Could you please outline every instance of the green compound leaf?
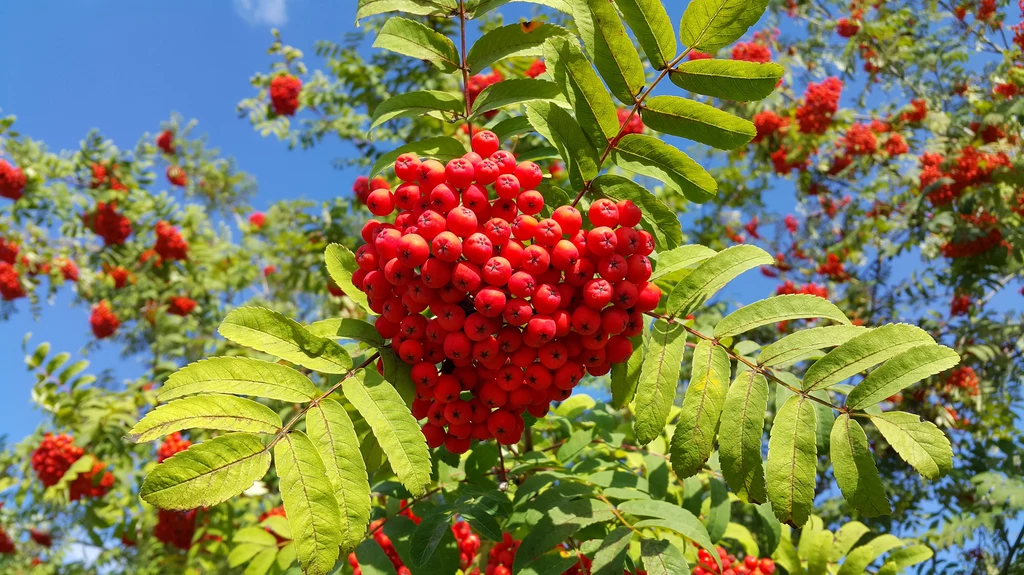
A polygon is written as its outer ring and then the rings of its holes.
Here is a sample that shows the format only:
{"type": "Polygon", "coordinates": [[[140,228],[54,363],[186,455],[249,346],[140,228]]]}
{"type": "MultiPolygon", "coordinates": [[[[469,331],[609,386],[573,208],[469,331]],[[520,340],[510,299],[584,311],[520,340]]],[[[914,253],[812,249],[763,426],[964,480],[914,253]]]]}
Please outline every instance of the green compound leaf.
{"type": "Polygon", "coordinates": [[[714,336],[719,339],[736,336],[758,327],[796,319],[824,318],[843,324],[849,324],[850,320],[839,308],[826,299],[806,294],[792,294],[771,297],[740,308],[722,319],[715,327],[714,336]]]}
{"type": "Polygon", "coordinates": [[[567,35],[568,31],[562,27],[546,23],[541,24],[529,32],[524,32],[521,24],[517,23],[490,30],[474,42],[468,53],[466,62],[470,69],[470,74],[476,74],[500,60],[510,57],[539,57],[543,55],[543,46],[547,39],[556,36],[567,35]]]}
{"type": "Polygon", "coordinates": [[[139,493],[143,500],[162,509],[177,510],[189,510],[201,507],[210,507],[227,500],[252,486],[253,482],[263,477],[269,468],[271,460],[270,453],[258,436],[245,433],[234,433],[217,437],[191,446],[188,450],[178,453],[157,466],[146,478],[139,493]]]}
{"type": "Polygon", "coordinates": [[[361,320],[350,318],[329,318],[309,324],[306,328],[312,334],[321,337],[340,340],[354,340],[363,342],[375,348],[384,347],[385,341],[373,325],[361,320]]]}
{"type": "Polygon", "coordinates": [[[431,481],[431,458],[423,435],[405,402],[392,385],[379,376],[376,371],[363,369],[355,376],[343,381],[342,388],[344,395],[367,421],[393,469],[404,486],[415,496],[423,494],[431,481]]]}
{"type": "Polygon", "coordinates": [[[631,38],[629,37],[614,5],[606,0],[570,0],[574,20],[588,56],[593,61],[612,94],[624,104],[633,105],[644,86],[645,78],[643,65],[631,38]]]}
{"type": "Polygon", "coordinates": [[[760,63],[732,60],[703,59],[684,62],[672,70],[669,76],[670,80],[679,87],[694,93],[734,101],[761,101],[772,93],[785,71],[783,67],[774,63],[760,63]]]}
{"type": "Polygon", "coordinates": [[[635,35],[637,40],[654,69],[662,70],[675,58],[677,51],[677,46],[675,34],[672,23],[661,0],[615,0],[615,4],[619,9],[626,22],[635,35]]]}
{"type": "Polygon", "coordinates": [[[680,39],[683,44],[697,50],[709,53],[713,53],[741,38],[746,31],[759,20],[767,8],[768,0],[692,0],[687,7],[680,24],[680,39]]]}
{"type": "Polygon", "coordinates": [[[295,537],[296,553],[299,563],[307,575],[325,575],[332,570],[339,556],[339,547],[343,540],[343,532],[339,526],[342,516],[323,462],[318,451],[310,439],[300,431],[292,431],[284,436],[275,447],[274,456],[277,471],[280,478],[280,489],[289,525],[295,537]]]}
{"type": "Polygon", "coordinates": [[[617,136],[620,128],[617,112],[609,94],[590,63],[574,39],[556,36],[548,40],[544,46],[544,55],[548,71],[560,87],[567,98],[580,125],[595,148],[604,150],[610,140],[617,136]]]}
{"type": "Polygon", "coordinates": [[[762,438],[769,391],[766,377],[752,370],[746,370],[739,373],[727,393],[723,410],[728,416],[722,418],[719,434],[720,461],[723,476],[732,490],[743,501],[757,503],[764,502],[766,498],[764,473],[762,461],[762,438]]]}
{"type": "Polygon", "coordinates": [[[347,352],[339,345],[333,341],[312,335],[296,322],[277,312],[262,307],[246,306],[231,311],[225,318],[217,330],[222,336],[236,343],[322,373],[344,374],[352,367],[352,362],[347,352]]]}
{"type": "Polygon", "coordinates": [[[228,395],[204,394],[181,399],[162,405],[151,411],[129,431],[131,441],[137,442],[148,442],[177,431],[199,428],[215,430],[270,434],[279,432],[283,424],[279,415],[268,407],[252,400],[228,395]]]}
{"type": "Polygon", "coordinates": [[[682,325],[659,319],[654,322],[648,351],[642,368],[636,394],[634,413],[636,417],[634,424],[635,438],[639,445],[646,445],[659,436],[665,427],[676,392],[686,340],[686,331],[682,325]]]}
{"type": "Polygon", "coordinates": [[[448,38],[426,26],[418,22],[400,17],[390,17],[382,27],[372,47],[384,49],[414,58],[426,61],[444,72],[453,72],[457,70],[460,64],[458,52],[453,42],[448,38]]]}
{"type": "Polygon", "coordinates": [[[952,471],[952,451],[949,440],[943,432],[930,422],[922,421],[918,415],[895,411],[870,416],[871,420],[889,443],[904,460],[911,465],[925,478],[935,480],[952,471]]]}
{"type": "Polygon", "coordinates": [[[604,197],[617,201],[628,199],[640,208],[642,215],[640,227],[652,234],[659,249],[667,249],[677,247],[682,240],[682,233],[678,215],[653,194],[633,181],[618,175],[606,174],[595,178],[591,185],[591,191],[597,198],[604,197]]]}
{"type": "Polygon", "coordinates": [[[871,373],[849,393],[846,404],[848,409],[862,409],[881,401],[917,382],[956,366],[960,360],[959,354],[948,347],[923,345],[904,352],[887,361],[871,373]]]}
{"type": "Polygon", "coordinates": [[[670,250],[656,253],[650,256],[655,266],[650,281],[654,281],[671,275],[702,262],[715,255],[716,251],[698,244],[689,244],[679,246],[670,250]]]}
{"type": "Polygon", "coordinates": [[[590,571],[590,575],[622,575],[623,567],[633,533],[631,529],[623,526],[613,530],[604,538],[594,555],[590,571]]]}
{"type": "Polygon", "coordinates": [[[679,149],[666,143],[655,137],[641,134],[626,134],[613,147],[612,162],[626,170],[661,181],[670,188],[683,195],[690,201],[696,203],[704,203],[712,199],[717,193],[718,187],[713,177],[702,167],[679,149]]]}
{"type": "Polygon", "coordinates": [[[722,412],[728,390],[731,373],[731,362],[725,349],[705,339],[700,339],[693,353],[691,378],[687,388],[680,414],[671,442],[671,463],[677,475],[682,478],[693,476],[701,470],[713,451],[715,434],[722,412]]]}
{"type": "Polygon", "coordinates": [[[597,176],[599,169],[598,153],[590,143],[579,124],[569,113],[553,103],[536,101],[526,105],[527,118],[536,131],[553,144],[566,165],[570,182],[575,186],[582,188],[586,182],[597,176]]]}
{"type": "Polygon", "coordinates": [[[294,403],[306,403],[317,395],[317,389],[306,376],[289,367],[256,359],[237,357],[213,357],[190,364],[173,373],[159,389],[158,398],[161,402],[189,395],[204,393],[221,393],[259,397],[294,403]]]}
{"type": "Polygon", "coordinates": [[[862,326],[844,325],[837,325],[812,328],[796,332],[786,336],[762,349],[757,358],[758,364],[766,367],[779,366],[798,359],[810,352],[830,347],[836,347],[858,336],[868,333],[870,329],[862,326]]]}
{"type": "Polygon", "coordinates": [[[935,343],[929,334],[917,326],[905,324],[890,324],[872,330],[849,340],[827,354],[808,368],[803,380],[804,390],[825,389],[869,368],[879,364],[911,348],[935,343]]]}
{"type": "Polygon", "coordinates": [[[749,143],[756,135],[756,130],[752,122],[738,117],[709,105],[677,96],[655,96],[646,100],[641,112],[642,119],[647,126],[659,132],[681,137],[719,149],[726,150],[736,149],[749,143]]]}
{"type": "Polygon", "coordinates": [[[642,334],[630,339],[634,350],[626,362],[613,365],[610,376],[611,382],[612,406],[617,409],[621,409],[630,403],[635,396],[643,364],[646,357],[646,343],[649,338],[642,334]]]}
{"type": "Polygon", "coordinates": [[[794,394],[785,402],[776,415],[770,435],[767,465],[767,493],[775,514],[780,521],[798,526],[804,525],[810,516],[813,506],[817,459],[816,440],[816,413],[811,400],[794,394]]]}
{"type": "Polygon", "coordinates": [[[432,112],[446,112],[454,114],[465,112],[465,106],[462,96],[443,91],[423,90],[394,95],[382,102],[374,108],[370,131],[382,124],[394,119],[419,116],[432,112]]]}
{"type": "Polygon", "coordinates": [[[665,540],[641,539],[641,554],[643,565],[649,575],[673,575],[689,572],[689,566],[683,555],[676,546],[665,540]]]}
{"type": "Polygon", "coordinates": [[[670,294],[666,306],[666,314],[674,316],[683,316],[694,311],[727,284],[743,273],[762,265],[767,265],[774,262],[774,258],[760,248],[750,245],[737,245],[728,248],[709,258],[702,263],[680,282],[676,286],[670,294]]]}
{"type": "Polygon", "coordinates": [[[892,511],[875,464],[873,455],[869,449],[867,437],[859,423],[851,418],[849,414],[843,413],[836,420],[832,428],[830,440],[830,456],[833,464],[836,480],[847,502],[866,516],[871,517],[888,514],[892,511]]]}

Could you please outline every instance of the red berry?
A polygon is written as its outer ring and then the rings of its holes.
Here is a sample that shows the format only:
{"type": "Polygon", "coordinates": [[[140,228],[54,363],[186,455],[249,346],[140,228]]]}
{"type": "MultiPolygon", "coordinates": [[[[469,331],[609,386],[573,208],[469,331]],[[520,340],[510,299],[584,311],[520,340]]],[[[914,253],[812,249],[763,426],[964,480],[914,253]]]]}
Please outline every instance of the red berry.
{"type": "Polygon", "coordinates": [[[498,151],[500,144],[499,139],[494,132],[487,130],[483,130],[474,133],[471,141],[471,145],[474,152],[484,157],[488,157],[498,151]]]}

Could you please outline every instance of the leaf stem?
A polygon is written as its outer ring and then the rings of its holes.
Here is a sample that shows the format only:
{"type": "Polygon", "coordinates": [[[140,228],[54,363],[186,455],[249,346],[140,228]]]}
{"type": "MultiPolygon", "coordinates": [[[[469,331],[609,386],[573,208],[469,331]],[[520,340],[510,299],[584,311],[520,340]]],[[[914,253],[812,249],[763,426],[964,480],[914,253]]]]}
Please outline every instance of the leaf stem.
{"type": "Polygon", "coordinates": [[[460,68],[462,72],[463,82],[463,93],[465,105],[465,109],[467,132],[470,139],[473,137],[473,130],[471,116],[471,105],[469,95],[469,71],[467,63],[466,38],[466,19],[465,0],[459,0],[460,37],[461,43],[461,48],[460,57],[461,63],[460,68]]]}

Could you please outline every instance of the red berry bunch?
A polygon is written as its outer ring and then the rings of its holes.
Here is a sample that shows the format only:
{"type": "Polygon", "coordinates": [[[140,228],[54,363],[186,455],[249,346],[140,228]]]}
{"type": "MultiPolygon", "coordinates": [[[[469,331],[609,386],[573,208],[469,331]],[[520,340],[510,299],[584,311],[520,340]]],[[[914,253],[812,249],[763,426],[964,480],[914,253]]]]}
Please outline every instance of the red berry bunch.
{"type": "Polygon", "coordinates": [[[78,475],[69,485],[69,497],[71,501],[76,501],[84,497],[91,498],[98,498],[104,496],[114,484],[114,475],[106,470],[106,465],[99,461],[95,461],[91,469],[78,475]]]}
{"type": "Polygon", "coordinates": [[[869,125],[858,123],[851,125],[842,139],[841,143],[845,148],[846,156],[868,155],[873,154],[877,149],[877,138],[874,132],[869,125]]]}
{"type": "Polygon", "coordinates": [[[253,227],[258,230],[264,226],[266,222],[266,217],[264,213],[260,212],[254,212],[248,217],[249,224],[253,227]]]}
{"type": "Polygon", "coordinates": [[[5,240],[0,237],[0,262],[4,262],[12,265],[16,263],[18,254],[20,250],[19,246],[14,240],[5,240]]]}
{"type": "Polygon", "coordinates": [[[956,388],[961,389],[973,396],[979,393],[978,387],[979,381],[976,373],[971,366],[961,366],[952,370],[946,380],[946,385],[949,390],[956,388]]]}
{"type": "Polygon", "coordinates": [[[9,301],[23,297],[26,295],[19,275],[14,266],[5,261],[0,261],[0,296],[3,300],[9,301]]]}
{"type": "Polygon", "coordinates": [[[1,526],[0,529],[0,554],[14,554],[17,549],[13,540],[1,526]]]}
{"type": "Polygon", "coordinates": [[[771,59],[771,51],[769,47],[761,43],[751,42],[739,42],[732,48],[731,55],[731,59],[761,63],[768,63],[771,59]]]}
{"type": "Polygon", "coordinates": [[[692,569],[691,575],[750,575],[773,575],[776,569],[774,561],[769,558],[759,558],[749,554],[740,562],[737,558],[722,547],[716,547],[722,566],[721,571],[709,551],[702,549],[698,550],[698,565],[692,569]]]}
{"type": "Polygon", "coordinates": [[[302,85],[302,81],[295,77],[288,75],[279,75],[272,79],[269,92],[272,106],[276,115],[293,116],[298,108],[298,97],[301,91],[302,85]]]}
{"type": "Polygon", "coordinates": [[[989,251],[1001,245],[1009,247],[1004,241],[1002,232],[998,227],[998,219],[992,214],[983,212],[978,214],[960,214],[962,220],[970,226],[965,235],[961,234],[958,238],[943,245],[941,249],[942,254],[948,258],[965,258],[979,255],[989,251]]]}
{"type": "Polygon", "coordinates": [[[169,303],[168,313],[183,317],[189,315],[197,305],[197,302],[185,296],[172,297],[169,303]]]}
{"type": "Polygon", "coordinates": [[[796,286],[792,281],[788,280],[778,286],[776,291],[777,295],[804,294],[814,295],[826,299],[828,298],[828,291],[826,287],[813,283],[805,284],[801,286],[796,286]]]}
{"type": "Polygon", "coordinates": [[[645,127],[639,113],[631,114],[632,110],[625,108],[618,108],[617,113],[622,135],[631,134],[639,134],[643,133],[645,127]]]}
{"type": "MultiPolygon", "coordinates": [[[[274,516],[278,516],[286,519],[286,512],[283,506],[279,506],[261,514],[258,521],[261,523],[268,518],[274,516]]],[[[273,535],[274,535],[279,544],[287,540],[268,528],[264,529],[273,535]]]]}
{"type": "Polygon", "coordinates": [[[455,537],[460,554],[460,568],[467,575],[479,575],[479,569],[475,568],[471,570],[470,569],[474,564],[481,545],[481,541],[478,535],[473,533],[468,522],[462,521],[457,521],[452,526],[452,530],[455,537]]]}
{"type": "Polygon", "coordinates": [[[817,273],[827,276],[831,280],[840,282],[848,280],[850,276],[845,270],[844,264],[836,254],[830,253],[826,257],[826,262],[820,263],[817,269],[817,273]]]}
{"type": "Polygon", "coordinates": [[[844,17],[838,20],[836,24],[836,31],[842,38],[850,38],[857,34],[860,29],[860,23],[854,20],[844,17]]]}
{"type": "Polygon", "coordinates": [[[174,144],[174,133],[170,130],[165,130],[158,135],[156,139],[156,144],[158,148],[168,155],[174,155],[176,152],[174,144]]]}
{"type": "Polygon", "coordinates": [[[359,270],[353,274],[353,284],[368,295],[370,308],[380,315],[375,326],[402,360],[411,365],[417,396],[412,408],[417,419],[429,419],[422,429],[430,447],[446,446],[453,453],[465,453],[473,439],[515,444],[522,434],[524,410],[540,418],[547,412],[550,402],[564,400],[587,372],[602,376],[634,351],[629,338],[642,332],[642,313],[657,307],[662,291],[649,281],[654,240],[648,232],[634,229],[642,214],[632,202],[598,199],[588,210],[593,229],[583,229],[582,214],[570,205],[556,208],[550,218],[537,219],[545,204],[537,189],[544,174],[533,162],[516,163],[511,153],[499,150],[497,136],[484,130],[473,137],[473,152],[446,165],[407,154],[396,159],[396,175],[405,182],[392,193],[382,188],[370,192],[367,206],[378,217],[401,210],[393,224],[370,219],[361,232],[366,243],[355,254],[359,270]],[[421,315],[429,308],[432,318],[421,315]]]}
{"type": "Polygon", "coordinates": [[[756,136],[752,141],[756,143],[770,136],[783,130],[788,127],[790,121],[788,117],[782,117],[769,110],[765,110],[755,115],[753,121],[756,131],[756,136]]]}
{"type": "Polygon", "coordinates": [[[958,316],[967,315],[969,312],[972,304],[972,300],[969,294],[957,293],[954,296],[951,302],[950,311],[951,316],[958,316]]]}
{"type": "Polygon", "coordinates": [[[0,160],[0,197],[16,200],[21,198],[26,182],[26,178],[21,168],[13,166],[4,160],[0,160]]]}
{"type": "Polygon", "coordinates": [[[525,76],[532,78],[536,78],[545,73],[547,69],[544,61],[540,59],[537,59],[533,61],[525,72],[525,76]]]}
{"type": "Polygon", "coordinates": [[[119,289],[127,285],[131,275],[129,271],[125,268],[120,266],[116,266],[106,270],[106,273],[113,279],[115,288],[119,289]]]}
{"type": "Polygon", "coordinates": [[[370,180],[365,176],[358,176],[353,184],[352,190],[359,203],[366,205],[371,190],[384,189],[391,190],[390,186],[384,178],[378,177],[370,180]]]}
{"type": "Polygon", "coordinates": [[[132,232],[131,220],[117,212],[117,205],[113,202],[109,203],[99,202],[92,214],[83,214],[83,221],[87,227],[103,239],[106,246],[123,244],[132,232]]]}
{"type": "Polygon", "coordinates": [[[119,317],[111,310],[107,301],[103,300],[97,304],[93,305],[89,321],[94,336],[98,339],[104,339],[114,334],[120,325],[119,317]]]}
{"type": "Polygon", "coordinates": [[[495,70],[486,74],[481,73],[470,77],[467,87],[468,98],[471,105],[483,90],[489,86],[501,82],[504,78],[500,71],[495,70]]]}
{"type": "Polygon", "coordinates": [[[51,433],[46,433],[39,446],[33,453],[31,460],[32,466],[37,476],[45,487],[50,487],[56,484],[76,461],[84,455],[84,450],[74,445],[72,436],[64,434],[55,436],[51,433]]]}
{"type": "Polygon", "coordinates": [[[172,165],[167,168],[166,175],[168,180],[172,185],[180,187],[186,187],[188,180],[184,169],[176,165],[172,165]]]}
{"type": "Polygon", "coordinates": [[[51,547],[53,543],[52,534],[48,532],[41,531],[34,528],[30,528],[29,531],[30,538],[36,543],[45,547],[51,547]]]}
{"type": "Polygon", "coordinates": [[[887,155],[891,157],[909,153],[909,146],[903,137],[897,133],[893,133],[888,138],[883,146],[883,148],[887,155]]]}
{"type": "Polygon", "coordinates": [[[197,510],[181,511],[174,511],[158,509],[158,521],[154,529],[154,535],[157,540],[183,550],[187,550],[191,547],[196,528],[196,520],[197,510]]]}
{"type": "Polygon", "coordinates": [[[522,541],[512,539],[511,534],[507,532],[503,534],[503,540],[491,548],[488,557],[488,561],[485,570],[485,575],[511,575],[511,571],[515,556],[522,541]]]}
{"type": "Polygon", "coordinates": [[[182,237],[179,231],[174,227],[165,221],[159,221],[155,229],[157,238],[153,249],[162,260],[186,260],[188,256],[188,244],[182,237]]]}
{"type": "Polygon", "coordinates": [[[76,263],[69,259],[62,259],[59,263],[59,268],[61,275],[65,281],[77,282],[79,278],[79,269],[76,263]]]}
{"type": "Polygon", "coordinates": [[[187,450],[192,444],[190,440],[183,438],[180,432],[174,432],[166,437],[158,449],[157,453],[158,463],[161,463],[167,459],[180,452],[187,450]]]}
{"type": "Polygon", "coordinates": [[[93,163],[90,167],[92,177],[90,183],[90,188],[95,189],[106,186],[109,186],[112,190],[121,191],[126,191],[127,187],[119,181],[119,179],[114,175],[118,168],[116,163],[112,164],[109,169],[105,164],[97,163],[93,163]]]}
{"type": "Polygon", "coordinates": [[[800,132],[810,134],[824,134],[830,126],[833,116],[837,110],[844,82],[835,77],[830,77],[819,83],[810,83],[806,90],[803,103],[796,109],[796,117],[800,132]]]}

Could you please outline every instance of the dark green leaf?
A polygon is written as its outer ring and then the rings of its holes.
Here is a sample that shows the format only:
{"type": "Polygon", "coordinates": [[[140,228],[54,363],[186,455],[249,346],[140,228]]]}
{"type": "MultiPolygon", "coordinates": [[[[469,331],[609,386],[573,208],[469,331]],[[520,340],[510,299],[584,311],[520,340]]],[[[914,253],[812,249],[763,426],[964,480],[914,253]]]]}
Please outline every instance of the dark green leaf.
{"type": "Polygon", "coordinates": [[[872,372],[849,393],[846,404],[848,409],[862,409],[885,399],[917,382],[951,368],[958,364],[961,357],[953,350],[944,346],[935,346],[923,345],[908,350],[890,359],[872,372]]]}
{"type": "Polygon", "coordinates": [[[768,387],[766,377],[752,370],[740,371],[728,391],[723,410],[728,416],[722,419],[719,434],[720,459],[723,476],[740,499],[749,502],[762,502],[766,499],[762,455],[762,440],[765,414],[768,403],[768,387]]]}
{"type": "Polygon", "coordinates": [[[554,37],[545,42],[544,51],[548,71],[562,89],[575,113],[578,122],[594,147],[603,150],[611,140],[617,136],[620,128],[616,109],[607,91],[575,40],[561,37],[554,37]]]}
{"type": "Polygon", "coordinates": [[[636,417],[634,424],[634,431],[638,444],[645,445],[652,441],[662,433],[675,397],[686,340],[686,331],[681,323],[671,323],[659,319],[654,322],[647,357],[642,367],[633,411],[636,417]]]}
{"type": "Polygon", "coordinates": [[[703,103],[675,96],[656,96],[647,99],[640,112],[645,125],[660,132],[685,138],[723,150],[731,150],[745,145],[751,141],[756,134],[756,130],[751,122],[703,103]]]}
{"type": "Polygon", "coordinates": [[[776,414],[770,436],[767,466],[767,493],[778,520],[798,526],[803,525],[808,519],[813,508],[817,458],[815,429],[816,425],[816,413],[811,400],[793,394],[776,414]]]}
{"type": "Polygon", "coordinates": [[[553,144],[566,164],[570,181],[574,186],[582,188],[586,182],[596,177],[599,169],[598,153],[589,142],[580,126],[569,113],[553,103],[544,101],[536,101],[526,105],[527,117],[536,130],[540,134],[553,144]]]}
{"type": "Polygon", "coordinates": [[[567,30],[559,26],[543,23],[529,32],[524,32],[522,25],[517,23],[490,30],[474,42],[467,55],[466,62],[471,74],[476,74],[500,60],[510,57],[540,57],[543,53],[543,45],[546,40],[554,36],[568,34],[567,30]]]}
{"type": "Polygon", "coordinates": [[[692,0],[687,7],[680,24],[680,39],[683,44],[693,49],[711,53],[738,40],[750,27],[758,21],[768,5],[768,0],[692,0]]]}
{"type": "Polygon", "coordinates": [[[713,451],[715,434],[728,390],[731,373],[731,362],[725,349],[701,338],[693,352],[691,377],[683,402],[679,418],[671,442],[671,460],[673,468],[679,477],[691,477],[701,470],[713,451]]]}
{"type": "Polygon", "coordinates": [[[391,17],[384,23],[372,47],[384,49],[428,62],[444,72],[453,72],[459,68],[460,64],[459,56],[454,44],[451,40],[421,23],[401,17],[391,17]]]}
{"type": "Polygon", "coordinates": [[[730,247],[707,259],[676,285],[670,294],[666,306],[666,314],[674,316],[683,316],[693,312],[728,283],[743,273],[762,265],[767,265],[774,262],[774,258],[760,248],[750,245],[737,245],[730,247]]]}
{"type": "Polygon", "coordinates": [[[613,149],[612,160],[618,166],[628,171],[659,180],[694,203],[704,203],[715,197],[718,187],[713,177],[702,167],[680,150],[654,137],[641,134],[627,134],[618,141],[613,149]]]}
{"type": "Polygon", "coordinates": [[[670,73],[670,80],[678,86],[690,92],[732,101],[760,101],[772,93],[784,73],[784,67],[774,63],[762,63],[734,60],[703,59],[683,62],[670,73]]]}
{"type": "Polygon", "coordinates": [[[574,20],[588,55],[595,64],[612,93],[624,104],[633,105],[644,86],[645,81],[643,65],[637,52],[621,21],[614,5],[606,0],[570,0],[574,20]]]}
{"type": "Polygon", "coordinates": [[[662,2],[658,0],[614,0],[626,22],[632,30],[654,69],[662,70],[675,58],[677,51],[675,32],[670,19],[662,2]]]}
{"type": "Polygon", "coordinates": [[[832,428],[830,443],[830,456],[833,464],[836,480],[847,502],[866,516],[871,517],[888,514],[892,511],[875,464],[873,455],[868,446],[868,440],[860,424],[851,418],[849,414],[843,413],[836,420],[832,428]]]}

